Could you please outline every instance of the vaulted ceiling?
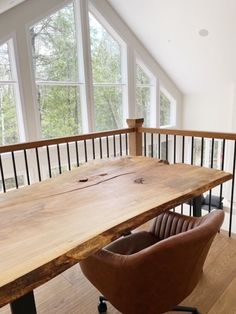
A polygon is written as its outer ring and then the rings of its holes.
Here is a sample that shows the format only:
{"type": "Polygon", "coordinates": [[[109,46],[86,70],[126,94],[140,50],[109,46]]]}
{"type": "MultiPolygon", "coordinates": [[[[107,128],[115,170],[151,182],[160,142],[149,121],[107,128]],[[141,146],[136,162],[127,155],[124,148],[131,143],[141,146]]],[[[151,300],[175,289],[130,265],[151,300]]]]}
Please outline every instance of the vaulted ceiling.
{"type": "Polygon", "coordinates": [[[27,1],[25,0],[0,0],[0,14],[19,4],[22,2],[27,1]]]}
{"type": "Polygon", "coordinates": [[[199,93],[220,88],[222,86],[229,86],[236,78],[236,0],[121,0],[107,0],[115,9],[160,64],[169,75],[184,93],[199,93]],[[208,36],[200,36],[198,32],[202,31],[208,30],[208,36]]]}

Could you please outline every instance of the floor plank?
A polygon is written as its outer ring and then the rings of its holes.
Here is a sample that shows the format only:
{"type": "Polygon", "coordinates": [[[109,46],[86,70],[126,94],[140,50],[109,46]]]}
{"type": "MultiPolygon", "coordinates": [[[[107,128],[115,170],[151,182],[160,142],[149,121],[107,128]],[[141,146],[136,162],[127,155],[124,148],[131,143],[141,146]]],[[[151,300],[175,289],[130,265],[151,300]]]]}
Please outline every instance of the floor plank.
{"type": "MultiPolygon", "coordinates": [[[[182,304],[185,305],[198,307],[202,314],[236,314],[236,308],[236,238],[230,238],[226,235],[221,233],[216,236],[207,259],[204,269],[204,273],[198,285],[193,292],[182,304]]],[[[35,290],[35,297],[39,314],[96,314],[99,293],[83,276],[78,265],[75,266],[55,278],[44,285],[35,290]]],[[[119,312],[108,303],[108,314],[119,314],[119,312]]],[[[0,309],[0,314],[10,314],[9,305],[0,309]]]]}

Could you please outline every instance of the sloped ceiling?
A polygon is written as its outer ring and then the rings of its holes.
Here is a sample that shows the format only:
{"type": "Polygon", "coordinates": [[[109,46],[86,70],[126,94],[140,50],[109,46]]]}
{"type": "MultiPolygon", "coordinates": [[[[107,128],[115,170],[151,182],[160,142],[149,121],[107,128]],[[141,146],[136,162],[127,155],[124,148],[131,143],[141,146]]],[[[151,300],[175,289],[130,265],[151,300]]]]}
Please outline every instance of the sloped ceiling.
{"type": "Polygon", "coordinates": [[[22,2],[27,1],[25,0],[0,0],[0,14],[19,4],[22,2]]]}
{"type": "Polygon", "coordinates": [[[199,93],[220,88],[222,86],[228,85],[235,80],[236,66],[236,0],[123,0],[107,0],[114,8],[170,76],[184,93],[199,93]],[[201,29],[208,29],[209,35],[205,37],[198,35],[201,29]]]}

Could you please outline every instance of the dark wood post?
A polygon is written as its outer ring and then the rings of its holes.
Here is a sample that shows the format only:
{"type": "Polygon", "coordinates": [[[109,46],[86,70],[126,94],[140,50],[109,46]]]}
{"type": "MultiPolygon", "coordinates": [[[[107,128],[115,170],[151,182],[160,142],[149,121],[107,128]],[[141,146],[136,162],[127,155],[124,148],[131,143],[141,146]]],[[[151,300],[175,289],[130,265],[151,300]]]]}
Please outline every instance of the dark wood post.
{"type": "Polygon", "coordinates": [[[139,127],[142,127],[144,120],[143,118],[138,118],[140,119],[128,119],[126,120],[129,128],[135,128],[136,131],[132,133],[129,134],[129,155],[134,156],[141,156],[142,154],[142,133],[139,133],[138,130],[139,127]]]}

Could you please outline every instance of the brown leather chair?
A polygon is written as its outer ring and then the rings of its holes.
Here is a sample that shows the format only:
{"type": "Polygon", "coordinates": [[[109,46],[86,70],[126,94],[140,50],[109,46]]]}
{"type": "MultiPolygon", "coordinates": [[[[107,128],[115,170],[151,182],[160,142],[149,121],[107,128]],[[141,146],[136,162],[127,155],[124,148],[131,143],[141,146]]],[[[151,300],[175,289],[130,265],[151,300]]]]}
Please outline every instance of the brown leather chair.
{"type": "MultiPolygon", "coordinates": [[[[203,265],[212,242],[224,219],[224,214],[222,210],[216,210],[203,217],[198,218],[186,216],[171,212],[167,212],[160,215],[156,218],[149,232],[143,231],[134,233],[118,240],[109,245],[105,248],[90,256],[79,264],[84,274],[89,280],[105,297],[114,306],[121,312],[127,314],[154,314],[163,313],[170,310],[186,310],[194,313],[198,313],[198,309],[175,307],[191,293],[198,282],[202,273],[203,265]]],[[[106,305],[101,298],[104,311],[106,311],[106,305]]]]}

